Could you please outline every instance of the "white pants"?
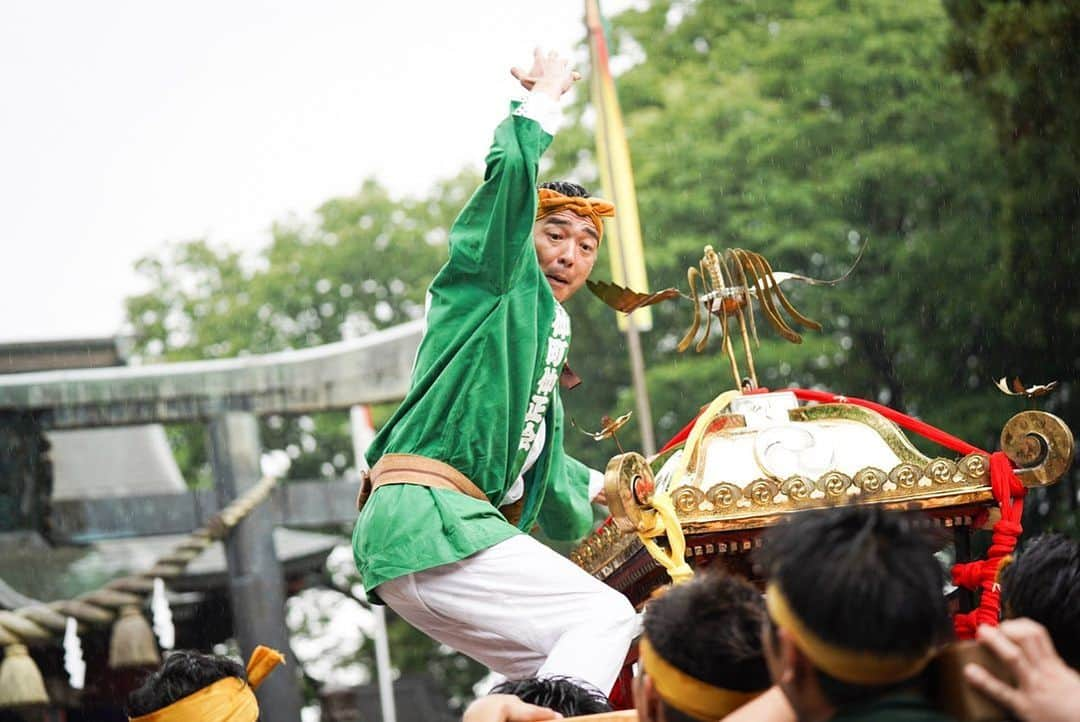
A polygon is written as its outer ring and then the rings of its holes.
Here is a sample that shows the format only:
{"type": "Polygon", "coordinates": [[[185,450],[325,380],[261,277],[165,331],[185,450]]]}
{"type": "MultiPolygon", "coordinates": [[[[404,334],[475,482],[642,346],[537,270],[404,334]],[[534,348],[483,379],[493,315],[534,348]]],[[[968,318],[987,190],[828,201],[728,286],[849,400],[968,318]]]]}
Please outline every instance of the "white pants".
{"type": "Polygon", "coordinates": [[[400,616],[431,637],[471,657],[510,679],[563,674],[586,681],[607,694],[614,684],[632,639],[639,633],[640,621],[628,599],[530,536],[518,535],[468,558],[384,582],[376,592],[400,616]]]}

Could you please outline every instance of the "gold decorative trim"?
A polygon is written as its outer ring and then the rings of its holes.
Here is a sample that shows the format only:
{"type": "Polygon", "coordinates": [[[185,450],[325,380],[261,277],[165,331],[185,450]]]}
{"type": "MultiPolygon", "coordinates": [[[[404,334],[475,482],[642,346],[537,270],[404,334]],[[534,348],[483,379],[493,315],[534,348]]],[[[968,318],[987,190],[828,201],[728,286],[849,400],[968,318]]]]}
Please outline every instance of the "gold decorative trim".
{"type": "Polygon", "coordinates": [[[833,420],[844,420],[856,422],[875,431],[901,461],[921,467],[929,461],[910,441],[895,423],[875,412],[860,406],[844,403],[808,405],[789,410],[789,419],[794,422],[833,420]]]}
{"type": "Polygon", "coordinates": [[[760,478],[741,487],[724,481],[703,490],[690,486],[681,486],[670,492],[681,520],[695,522],[742,517],[785,510],[828,506],[849,499],[856,501],[910,501],[989,486],[988,462],[983,454],[972,454],[956,462],[943,458],[928,459],[924,464],[901,463],[888,472],[872,467],[863,468],[853,476],[832,470],[814,481],[802,476],[790,477],[779,483],[769,478],[760,478]]]}
{"type": "Polygon", "coordinates": [[[1028,410],[1015,415],[1004,425],[1000,439],[1001,448],[1017,466],[1016,473],[1026,487],[1046,486],[1054,483],[1066,473],[1072,464],[1076,445],[1071,429],[1058,416],[1037,410],[1028,410]]]}
{"type": "MultiPolygon", "coordinates": [[[[864,468],[852,476],[836,471],[829,472],[815,480],[795,475],[779,483],[772,479],[762,477],[743,486],[721,481],[704,490],[686,484],[673,489],[671,495],[680,521],[689,533],[721,531],[725,528],[749,528],[773,523],[783,514],[803,509],[832,506],[850,500],[864,503],[914,502],[950,504],[979,502],[989,493],[989,464],[986,456],[975,452],[957,461],[941,458],[928,459],[922,464],[903,462],[887,472],[873,467],[864,468]]],[[[642,547],[636,535],[624,533],[620,528],[630,524],[618,525],[619,516],[613,507],[614,521],[599,530],[571,553],[570,559],[600,579],[607,578],[642,547]]],[[[609,480],[615,484],[622,475],[622,491],[627,492],[629,483],[640,479],[641,467],[630,454],[614,458],[608,468],[609,480]]],[[[629,492],[621,497],[635,522],[641,520],[642,512],[629,492]]]]}

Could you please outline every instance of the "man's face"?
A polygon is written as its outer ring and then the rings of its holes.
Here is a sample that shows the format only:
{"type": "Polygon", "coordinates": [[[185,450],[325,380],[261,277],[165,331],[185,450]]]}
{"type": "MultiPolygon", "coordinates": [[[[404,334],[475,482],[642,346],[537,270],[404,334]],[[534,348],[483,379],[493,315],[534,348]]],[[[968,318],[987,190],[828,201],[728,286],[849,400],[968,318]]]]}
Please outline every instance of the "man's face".
{"type": "Polygon", "coordinates": [[[547,279],[557,300],[561,303],[570,298],[586,281],[594,265],[599,241],[597,229],[590,220],[582,217],[570,210],[564,209],[538,220],[534,225],[534,242],[540,267],[547,279]]]}

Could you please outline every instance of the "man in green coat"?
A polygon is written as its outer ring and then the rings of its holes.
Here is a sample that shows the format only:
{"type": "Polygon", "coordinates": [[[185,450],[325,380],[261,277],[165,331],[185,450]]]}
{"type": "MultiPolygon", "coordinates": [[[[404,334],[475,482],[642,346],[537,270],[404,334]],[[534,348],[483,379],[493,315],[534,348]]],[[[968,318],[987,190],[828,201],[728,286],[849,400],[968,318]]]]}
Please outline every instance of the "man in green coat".
{"type": "Polygon", "coordinates": [[[369,448],[370,495],[363,504],[353,535],[354,554],[366,590],[422,631],[511,678],[560,674],[578,678],[608,692],[639,623],[628,600],[526,534],[537,524],[553,539],[574,540],[590,532],[591,502],[603,478],[563,452],[563,418],[558,388],[570,341],[571,323],[561,304],[583,285],[591,270],[603,232],[603,219],[615,210],[569,183],[536,190],[539,157],[552,141],[559,114],[558,101],[577,77],[560,56],[537,52],[531,71],[512,71],[530,93],[496,129],[483,182],[456,220],[449,235],[449,260],[432,281],[428,296],[427,329],[418,351],[409,393],[369,448]]]}

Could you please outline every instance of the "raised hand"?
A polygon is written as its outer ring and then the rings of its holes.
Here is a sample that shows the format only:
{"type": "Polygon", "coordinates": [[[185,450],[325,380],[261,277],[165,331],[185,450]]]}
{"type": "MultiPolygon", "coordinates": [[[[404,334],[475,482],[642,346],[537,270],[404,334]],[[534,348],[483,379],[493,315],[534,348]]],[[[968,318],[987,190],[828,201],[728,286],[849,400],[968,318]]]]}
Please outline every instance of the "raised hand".
{"type": "Polygon", "coordinates": [[[544,92],[557,101],[582,76],[570,68],[568,60],[563,58],[555,51],[551,51],[545,54],[537,47],[534,51],[534,58],[533,65],[527,72],[516,66],[511,69],[511,73],[521,84],[526,90],[544,92]]]}

